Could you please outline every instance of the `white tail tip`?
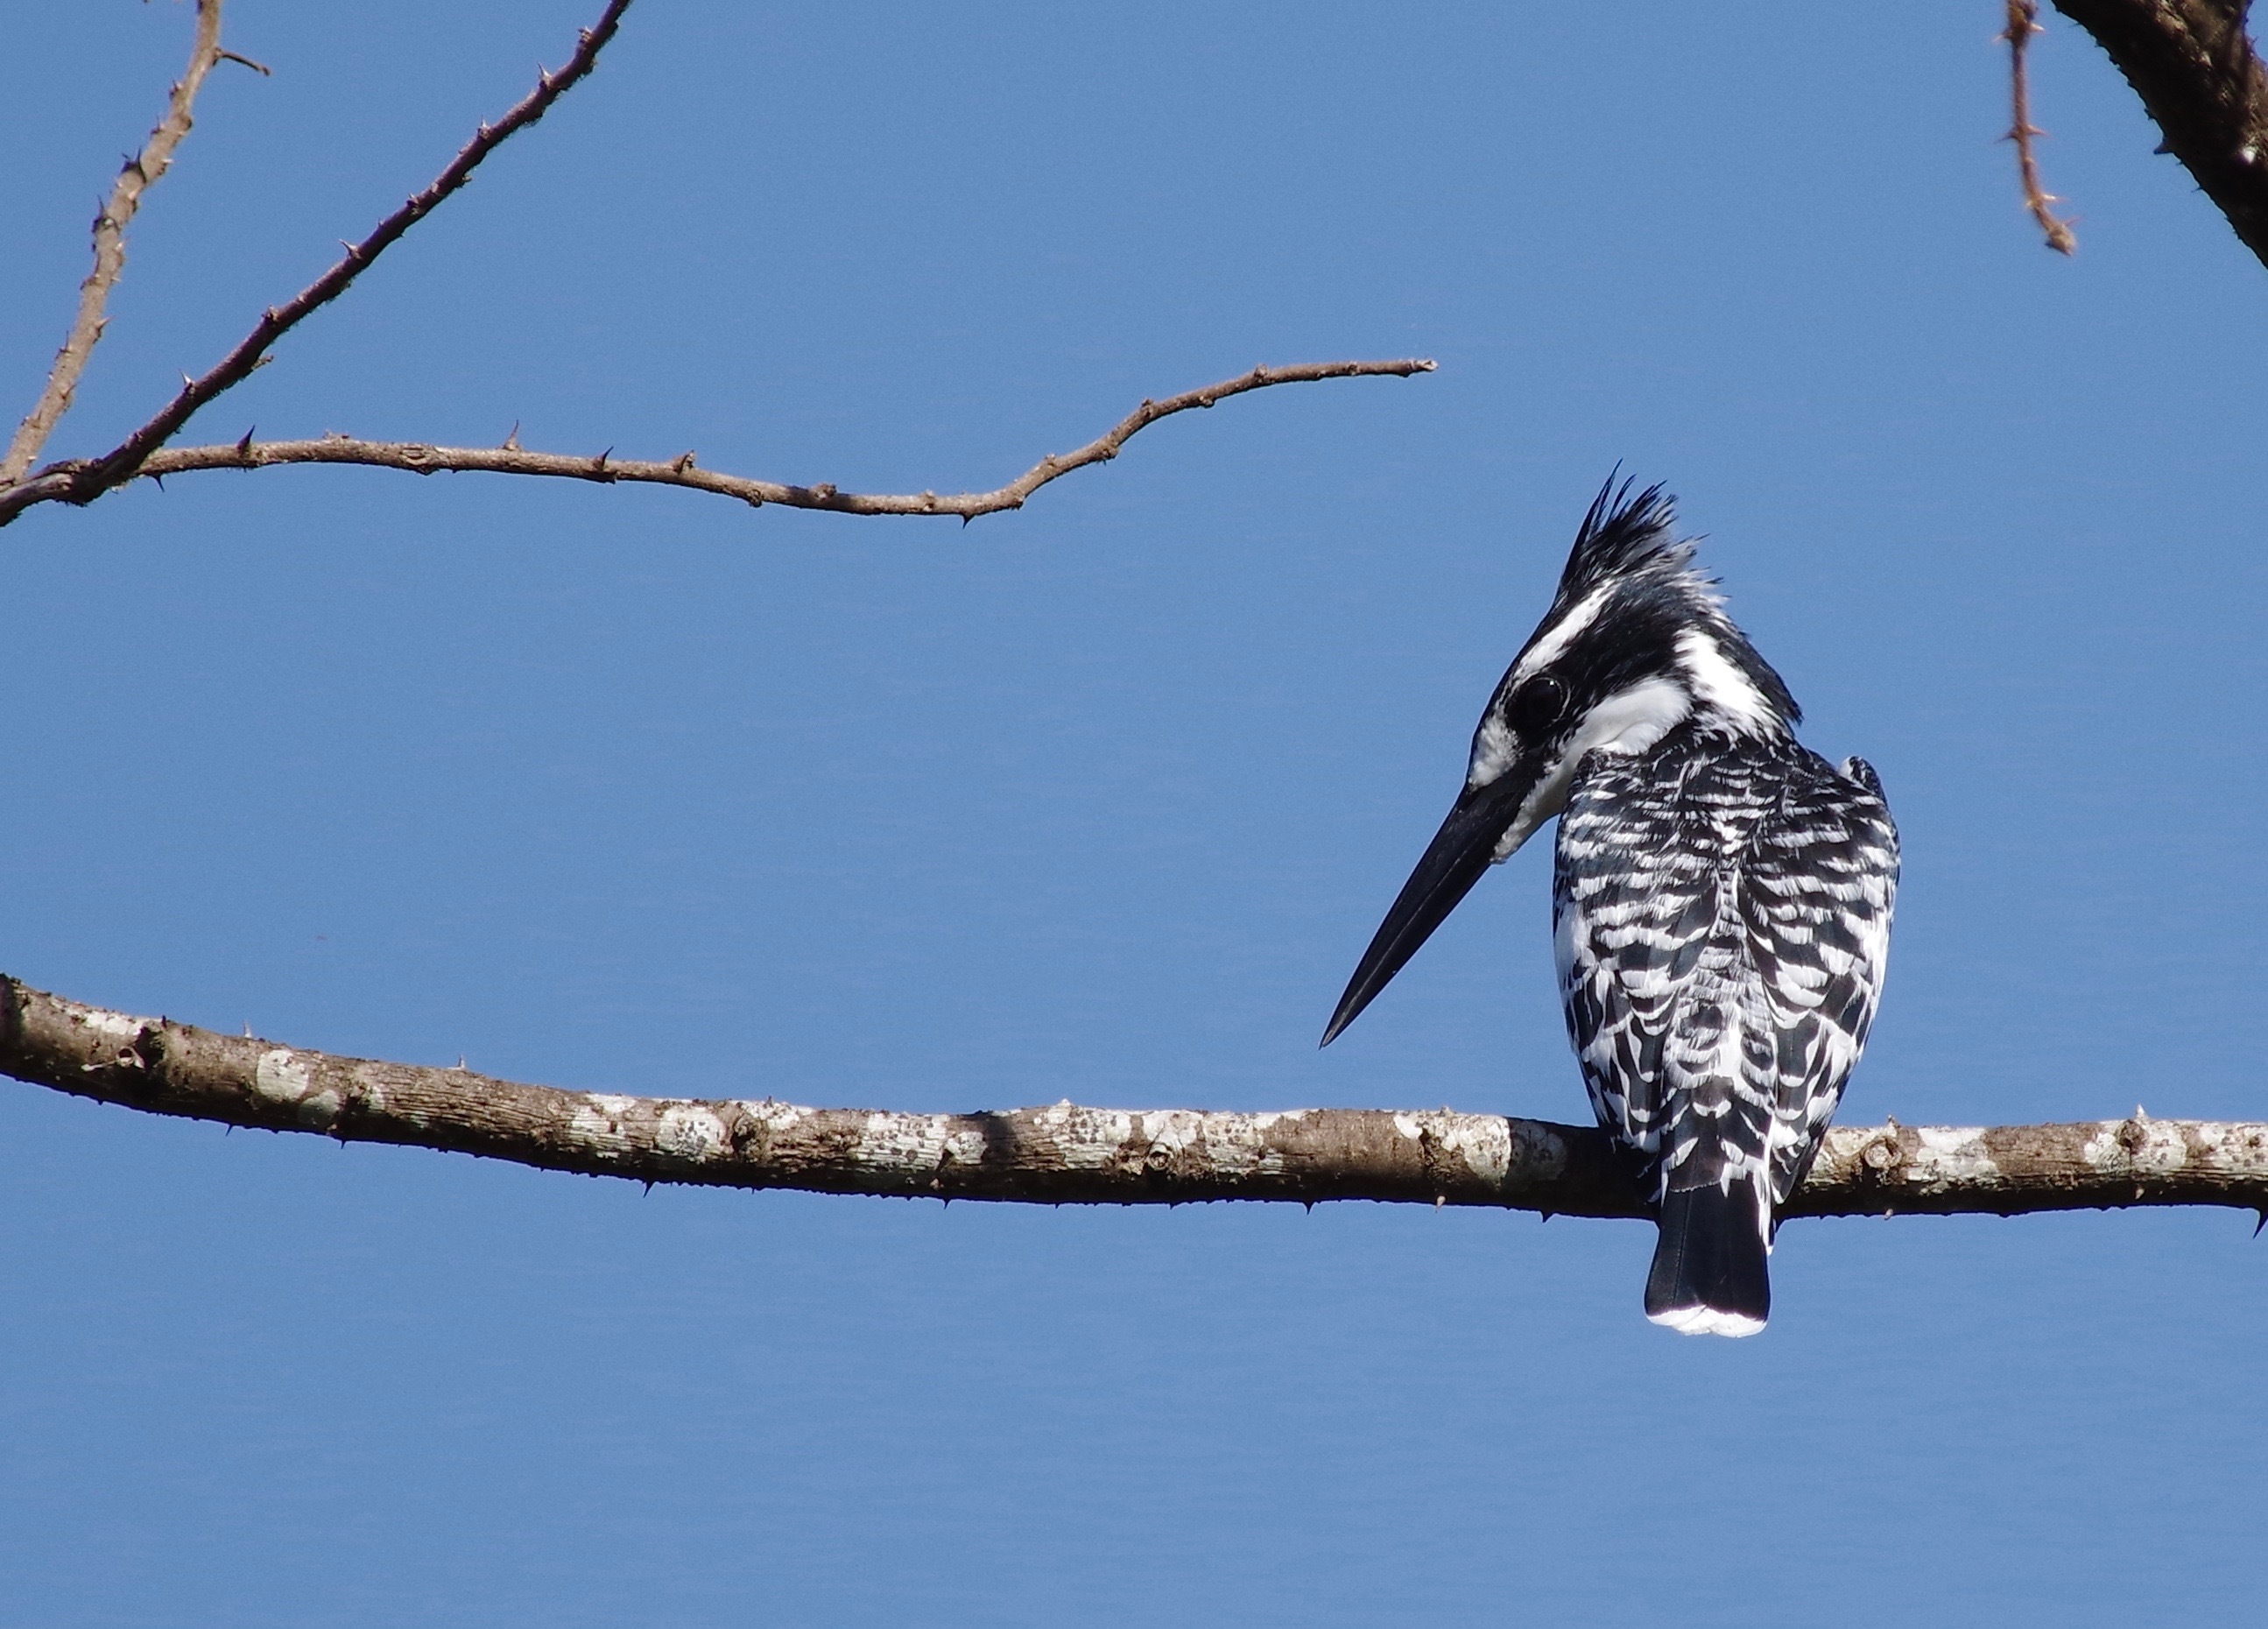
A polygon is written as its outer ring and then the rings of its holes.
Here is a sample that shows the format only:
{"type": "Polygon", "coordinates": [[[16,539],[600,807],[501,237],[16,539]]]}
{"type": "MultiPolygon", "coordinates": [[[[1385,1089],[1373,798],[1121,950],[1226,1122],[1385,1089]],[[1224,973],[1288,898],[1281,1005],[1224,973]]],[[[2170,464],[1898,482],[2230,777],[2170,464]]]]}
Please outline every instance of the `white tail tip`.
{"type": "Polygon", "coordinates": [[[1712,1335],[1737,1338],[1753,1335],[1765,1328],[1764,1321],[1742,1314],[1695,1305],[1649,1315],[1649,1321],[1687,1335],[1712,1335]]]}

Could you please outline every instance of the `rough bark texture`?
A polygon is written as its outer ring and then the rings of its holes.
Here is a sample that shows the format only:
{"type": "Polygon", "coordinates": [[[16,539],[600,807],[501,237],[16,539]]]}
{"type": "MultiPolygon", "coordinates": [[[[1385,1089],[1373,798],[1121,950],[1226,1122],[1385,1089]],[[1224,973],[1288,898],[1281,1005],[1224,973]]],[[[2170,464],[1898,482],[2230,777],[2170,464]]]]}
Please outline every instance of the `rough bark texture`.
{"type": "Polygon", "coordinates": [[[2058,10],[2087,30],[2118,67],[2162,131],[2165,149],[2176,155],[2225,216],[2241,240],[2268,266],[2268,77],[2246,32],[2249,0],[2054,0],[2058,10]]]}
{"type": "MultiPolygon", "coordinates": [[[[1596,1128],[1440,1110],[1313,1109],[1250,1113],[1046,1107],[961,1115],[805,1108],[770,1101],[639,1097],[521,1085],[471,1072],[342,1058],[84,1006],[0,977],[0,1072],[66,1092],[148,1111],[253,1127],[468,1153],[543,1168],[647,1181],[875,1195],[1043,1203],[1142,1204],[1241,1199],[1308,1202],[1351,1199],[1484,1205],[1606,1218],[1646,1215],[1615,1146],[1596,1128]]],[[[1997,1128],[1849,1128],[1836,1130],[1786,1215],[1993,1213],[2171,1205],[2219,1205],[2268,1211],[2268,1125],[2147,1119],[1997,1128]]]]}

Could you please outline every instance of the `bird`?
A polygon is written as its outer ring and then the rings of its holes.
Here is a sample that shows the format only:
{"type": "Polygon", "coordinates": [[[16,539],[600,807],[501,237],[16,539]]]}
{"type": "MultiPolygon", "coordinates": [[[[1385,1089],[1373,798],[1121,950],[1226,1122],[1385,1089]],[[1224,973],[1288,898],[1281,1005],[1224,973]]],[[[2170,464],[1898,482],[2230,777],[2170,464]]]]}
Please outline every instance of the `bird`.
{"type": "Polygon", "coordinates": [[[1778,1213],[1810,1168],[1868,1036],[1883,979],[1900,866],[1897,832],[1875,770],[1856,757],[1834,765],[1795,740],[1801,712],[1785,682],[1728,616],[1716,581],[1695,565],[1695,540],[1678,534],[1675,501],[1658,483],[1638,491],[1616,471],[1588,507],[1549,609],[1496,688],[1474,733],[1463,787],[1359,961],[1322,1037],[1327,1046],[1370,1004],[1487,871],[1557,817],[1552,900],[1557,981],[1570,1040],[1599,1124],[1625,1147],[1660,1231],[1643,1298],[1648,1319],[1684,1333],[1742,1337],[1764,1329],[1771,1310],[1768,1261],[1778,1213]]]}

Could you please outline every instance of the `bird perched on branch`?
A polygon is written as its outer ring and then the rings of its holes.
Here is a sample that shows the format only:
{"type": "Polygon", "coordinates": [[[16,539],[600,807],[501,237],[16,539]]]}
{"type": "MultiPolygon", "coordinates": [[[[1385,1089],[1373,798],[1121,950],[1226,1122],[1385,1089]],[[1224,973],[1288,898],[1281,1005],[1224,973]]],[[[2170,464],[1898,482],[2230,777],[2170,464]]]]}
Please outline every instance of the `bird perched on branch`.
{"type": "Polygon", "coordinates": [[[1774,1214],[1808,1171],[1864,1045],[1883,975],[1898,873],[1897,836],[1874,771],[1855,757],[1836,768],[1793,739],[1800,711],[1781,679],[1729,619],[1659,485],[1636,494],[1610,479],[1586,514],[1550,608],[1494,692],[1474,736],[1464,788],[1365,953],[1323,1036],[1328,1045],[1381,991],[1491,865],[1508,859],[1549,818],[1559,816],[1553,900],[1559,980],[1568,1028],[1599,1121],[1632,1152],[1660,1230],[1644,1300],[1648,1318],[1688,1333],[1749,1335],[1766,1323],[1774,1214]]]}

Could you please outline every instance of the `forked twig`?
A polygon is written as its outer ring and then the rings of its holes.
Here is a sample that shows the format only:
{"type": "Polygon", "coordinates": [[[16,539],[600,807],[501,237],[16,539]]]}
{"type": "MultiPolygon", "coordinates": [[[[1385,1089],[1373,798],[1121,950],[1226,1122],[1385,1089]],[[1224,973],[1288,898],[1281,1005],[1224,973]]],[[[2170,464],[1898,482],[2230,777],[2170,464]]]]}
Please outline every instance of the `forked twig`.
{"type": "MultiPolygon", "coordinates": [[[[1013,482],[985,492],[895,494],[844,493],[830,483],[798,485],[700,470],[689,452],[666,462],[531,452],[518,446],[517,429],[502,447],[476,449],[339,437],[255,443],[250,431],[233,444],[167,449],[165,445],[198,410],[254,372],[276,342],[306,316],[342,294],[383,252],[464,184],[484,158],[508,137],[538,121],[560,96],[591,71],[632,0],[611,0],[561,71],[540,73],[537,86],[494,125],[484,124],[446,170],[288,304],[268,310],[248,335],[202,378],[187,381],[171,402],[112,451],[98,457],[60,461],[25,476],[38,441],[0,487],[0,526],[41,502],[87,503],[133,480],[211,468],[248,469],[290,463],[353,464],[429,474],[445,469],[663,484],[720,494],[747,502],[872,515],[977,515],[1019,507],[1035,490],[1071,470],[1112,459],[1132,435],[1162,417],[1270,386],[1357,376],[1405,376],[1434,369],[1431,360],[1347,361],[1255,369],[1244,375],[1142,405],[1104,434],[1071,453],[1047,457],[1013,482]]],[[[200,55],[192,64],[198,80],[218,56],[218,0],[200,0],[200,55]]],[[[187,128],[187,100],[176,87],[178,122],[187,128]]],[[[85,321],[99,328],[99,295],[85,321]]]]}
{"type": "Polygon", "coordinates": [[[210,402],[248,377],[262,362],[269,348],[298,322],[345,291],[359,275],[401,237],[467,182],[478,166],[504,141],[540,120],[561,95],[592,71],[600,51],[612,40],[631,0],[610,0],[599,21],[580,33],[577,48],[566,65],[556,73],[540,70],[536,87],[494,125],[484,124],[436,180],[387,217],[313,283],[284,306],[269,308],[246,337],[209,372],[186,383],[172,402],[107,454],[68,465],[68,490],[26,498],[22,487],[0,492],[0,523],[32,504],[57,497],[82,505],[136,475],[144,461],[210,402]]]}
{"type": "Polygon", "coordinates": [[[2068,256],[2075,253],[2076,240],[2067,221],[2057,217],[2050,206],[2059,199],[2043,189],[2033,146],[2033,139],[2046,133],[2031,124],[2029,104],[2028,50],[2031,35],[2041,33],[2035,0],[2006,0],[2007,28],[1999,38],[2009,44],[2011,58],[2012,124],[2006,138],[2015,144],[2026,206],[2043,232],[2047,247],[2068,256]]]}
{"type": "Polygon", "coordinates": [[[72,403],[77,384],[105,327],[107,301],[124,267],[127,230],[145,190],[166,173],[176,149],[193,126],[193,106],[208,72],[225,54],[220,45],[222,0],[196,0],[196,27],[188,68],[172,89],[166,110],[140,151],[127,159],[92,227],[93,267],[81,286],[76,316],[37,401],[18,426],[4,455],[0,455],[0,485],[15,483],[27,471],[72,403]]]}

